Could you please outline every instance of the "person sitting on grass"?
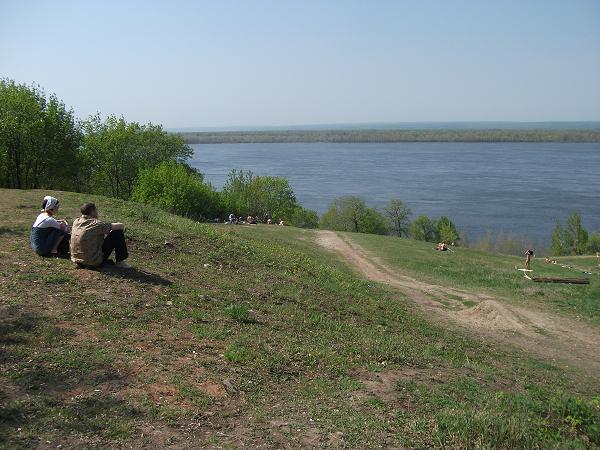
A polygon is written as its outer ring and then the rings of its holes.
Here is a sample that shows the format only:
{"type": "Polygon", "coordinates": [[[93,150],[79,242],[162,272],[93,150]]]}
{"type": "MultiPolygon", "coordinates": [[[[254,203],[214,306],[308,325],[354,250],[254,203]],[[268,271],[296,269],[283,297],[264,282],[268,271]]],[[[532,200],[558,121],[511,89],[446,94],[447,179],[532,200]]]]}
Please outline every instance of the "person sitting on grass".
{"type": "Polygon", "coordinates": [[[69,228],[66,220],[58,219],[54,217],[58,212],[59,208],[59,200],[51,196],[45,196],[42,205],[42,211],[37,217],[32,226],[30,242],[33,250],[40,256],[67,256],[69,252],[69,241],[70,235],[68,234],[69,228]]]}
{"type": "Polygon", "coordinates": [[[445,241],[438,243],[437,248],[437,250],[442,251],[447,251],[448,249],[447,245],[446,245],[445,241]]]}
{"type": "Polygon", "coordinates": [[[106,263],[112,265],[113,261],[109,258],[113,251],[115,252],[116,266],[123,268],[131,267],[124,261],[128,256],[124,233],[124,224],[104,222],[100,221],[98,211],[94,203],[84,203],[80,209],[82,215],[74,221],[72,228],[71,247],[71,260],[80,266],[91,268],[98,267],[106,263]]]}

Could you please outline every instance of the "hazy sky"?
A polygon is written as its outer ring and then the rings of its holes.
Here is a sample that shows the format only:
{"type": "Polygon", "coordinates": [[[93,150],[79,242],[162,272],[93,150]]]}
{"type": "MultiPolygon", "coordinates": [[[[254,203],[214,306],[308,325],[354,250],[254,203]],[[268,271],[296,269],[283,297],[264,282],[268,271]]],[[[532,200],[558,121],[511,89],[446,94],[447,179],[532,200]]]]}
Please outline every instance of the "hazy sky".
{"type": "Polygon", "coordinates": [[[21,82],[37,82],[48,92],[54,92],[82,118],[95,112],[122,114],[129,120],[160,123],[168,127],[214,127],[219,126],[418,121],[491,121],[600,120],[600,0],[480,1],[417,0],[363,1],[155,1],[0,1],[0,75],[21,82]]]}

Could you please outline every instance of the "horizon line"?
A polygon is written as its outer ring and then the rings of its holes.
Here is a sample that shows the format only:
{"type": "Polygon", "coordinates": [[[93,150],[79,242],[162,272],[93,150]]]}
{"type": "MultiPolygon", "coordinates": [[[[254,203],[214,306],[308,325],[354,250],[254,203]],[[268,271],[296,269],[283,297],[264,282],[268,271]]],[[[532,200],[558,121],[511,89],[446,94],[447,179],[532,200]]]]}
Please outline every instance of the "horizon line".
{"type": "Polygon", "coordinates": [[[561,125],[563,129],[591,129],[600,128],[600,120],[563,120],[529,121],[501,120],[469,121],[412,121],[390,122],[348,122],[293,124],[279,125],[247,125],[211,126],[164,127],[166,131],[175,132],[186,132],[261,131],[327,130],[372,129],[392,130],[427,129],[485,129],[482,125],[494,124],[496,128],[507,129],[530,129],[534,126],[550,129],[562,129],[556,125],[561,125]],[[422,128],[414,128],[417,124],[422,128]]]}

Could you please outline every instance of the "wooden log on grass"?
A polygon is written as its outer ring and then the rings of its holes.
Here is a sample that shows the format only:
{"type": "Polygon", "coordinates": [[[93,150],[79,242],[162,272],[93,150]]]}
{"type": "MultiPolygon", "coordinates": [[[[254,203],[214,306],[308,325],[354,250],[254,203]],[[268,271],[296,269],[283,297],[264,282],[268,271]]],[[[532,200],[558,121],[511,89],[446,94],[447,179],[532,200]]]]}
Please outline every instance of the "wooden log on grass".
{"type": "Polygon", "coordinates": [[[589,284],[590,282],[588,278],[568,278],[546,277],[530,277],[531,280],[535,282],[556,283],[579,284],[589,284]]]}

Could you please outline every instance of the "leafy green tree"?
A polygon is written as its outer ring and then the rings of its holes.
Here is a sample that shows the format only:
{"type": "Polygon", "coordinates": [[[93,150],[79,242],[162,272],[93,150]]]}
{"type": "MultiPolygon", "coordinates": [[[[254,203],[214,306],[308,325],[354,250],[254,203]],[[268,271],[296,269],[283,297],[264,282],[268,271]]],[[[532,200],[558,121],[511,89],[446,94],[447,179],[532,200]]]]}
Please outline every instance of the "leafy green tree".
{"type": "Polygon", "coordinates": [[[600,252],[600,233],[591,233],[589,236],[587,245],[587,249],[588,253],[593,253],[600,252]]]}
{"type": "Polygon", "coordinates": [[[381,235],[385,235],[389,234],[389,228],[387,222],[385,218],[377,209],[368,207],[364,213],[361,223],[361,232],[364,233],[376,234],[381,235]]]}
{"type": "Polygon", "coordinates": [[[568,243],[571,249],[571,254],[581,255],[586,253],[587,248],[588,234],[582,225],[580,215],[576,210],[568,217],[565,229],[568,239],[568,243]]]}
{"type": "Polygon", "coordinates": [[[293,211],[288,221],[290,225],[302,228],[317,228],[319,225],[319,217],[315,211],[306,209],[298,205],[293,211]]]}
{"type": "Polygon", "coordinates": [[[578,255],[586,253],[588,249],[588,234],[582,225],[579,213],[575,211],[568,218],[565,226],[561,225],[560,221],[557,220],[556,226],[551,239],[551,251],[554,256],[570,255],[578,255]]]}
{"type": "Polygon", "coordinates": [[[388,231],[386,223],[385,217],[375,209],[367,206],[363,198],[354,196],[338,197],[333,200],[328,211],[321,217],[321,227],[327,229],[365,233],[380,234],[387,234],[388,231]]]}
{"type": "Polygon", "coordinates": [[[439,235],[439,240],[443,241],[449,244],[458,240],[458,233],[455,225],[447,216],[443,216],[436,222],[437,232],[438,237],[439,235]]]}
{"type": "Polygon", "coordinates": [[[412,212],[400,199],[392,199],[385,205],[383,209],[388,221],[388,226],[391,234],[399,237],[408,235],[410,223],[409,218],[412,212]]]}
{"type": "Polygon", "coordinates": [[[252,214],[261,220],[268,215],[276,220],[281,219],[287,220],[291,217],[298,205],[296,198],[287,179],[281,177],[257,176],[250,171],[234,170],[229,173],[228,179],[223,189],[223,193],[227,203],[232,212],[245,215],[252,214]]]}
{"type": "Polygon", "coordinates": [[[413,220],[411,224],[409,229],[411,238],[416,240],[432,242],[435,242],[439,240],[439,236],[437,234],[437,229],[435,221],[431,219],[425,215],[420,215],[413,220]]]}
{"type": "Polygon", "coordinates": [[[160,125],[149,124],[144,125],[134,122],[129,123],[122,117],[109,116],[103,122],[98,114],[83,122],[83,128],[85,132],[84,144],[82,154],[85,164],[87,185],[83,189],[93,192],[126,199],[130,197],[140,171],[144,169],[154,167],[163,162],[183,163],[192,155],[193,151],[183,140],[179,135],[166,133],[160,125]]]}
{"type": "Polygon", "coordinates": [[[4,79],[0,81],[0,186],[12,188],[49,188],[69,190],[75,189],[79,185],[78,180],[80,161],[78,156],[81,134],[74,117],[72,110],[67,110],[64,104],[54,94],[48,97],[39,87],[16,83],[12,80],[4,79]]]}
{"type": "Polygon", "coordinates": [[[550,250],[553,256],[561,256],[569,254],[569,250],[565,241],[565,231],[562,226],[559,220],[557,220],[555,228],[552,235],[551,240],[550,250]]]}
{"type": "Polygon", "coordinates": [[[208,185],[204,183],[201,175],[194,171],[190,171],[188,167],[177,163],[162,163],[157,166],[141,170],[133,191],[132,200],[153,205],[175,214],[200,220],[212,219],[220,214],[220,207],[217,193],[208,185]]]}

